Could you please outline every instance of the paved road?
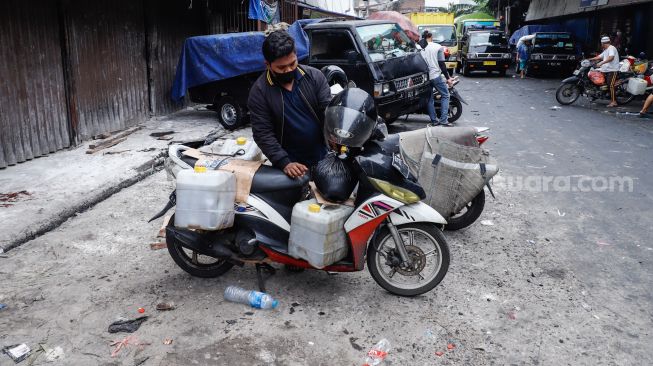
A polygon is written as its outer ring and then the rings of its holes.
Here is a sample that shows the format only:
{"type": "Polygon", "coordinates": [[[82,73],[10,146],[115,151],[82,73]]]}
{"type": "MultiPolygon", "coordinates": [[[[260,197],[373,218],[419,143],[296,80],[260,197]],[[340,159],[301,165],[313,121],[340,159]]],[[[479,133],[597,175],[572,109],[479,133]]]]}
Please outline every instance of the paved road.
{"type": "MultiPolygon", "coordinates": [[[[618,350],[633,352],[644,345],[650,351],[653,344],[645,338],[650,337],[653,307],[653,289],[650,285],[653,275],[653,243],[650,238],[653,216],[650,212],[653,201],[653,143],[653,119],[641,119],[624,113],[638,111],[643,101],[637,101],[615,111],[605,107],[607,102],[591,103],[581,98],[577,104],[556,109],[555,91],[559,84],[556,80],[498,78],[483,76],[463,78],[459,90],[469,103],[459,125],[491,126],[491,138],[486,146],[500,162],[503,171],[497,179],[498,190],[511,190],[509,197],[499,194],[497,201],[512,205],[538,236],[547,235],[550,241],[539,242],[557,259],[560,276],[574,276],[582,287],[581,294],[592,311],[601,311],[608,320],[601,328],[615,335],[606,348],[591,356],[597,359],[611,359],[610,354],[618,350]]],[[[407,120],[391,129],[397,131],[419,128],[425,116],[412,116],[407,120]]],[[[515,224],[501,220],[498,225],[511,226],[515,224]]],[[[614,358],[614,363],[624,363],[624,359],[614,358]]]]}
{"type": "MultiPolygon", "coordinates": [[[[531,364],[548,365],[628,365],[652,363],[651,329],[653,244],[649,238],[651,231],[651,137],[653,129],[646,121],[620,118],[597,110],[574,106],[552,111],[555,81],[481,76],[464,79],[459,91],[470,101],[459,125],[489,125],[492,136],[487,145],[503,168],[494,185],[497,199],[488,201],[482,220],[492,220],[493,226],[474,225],[463,231],[446,233],[453,257],[448,276],[433,292],[414,298],[399,298],[382,291],[366,272],[332,275],[321,272],[288,273],[282,270],[267,283],[270,291],[283,305],[276,311],[258,311],[223,301],[222,292],[230,284],[255,288],[255,273],[252,268],[235,269],[218,279],[194,279],[177,268],[165,250],[150,251],[148,244],[154,242],[158,224],[144,221],[164,204],[171,186],[163,171],[117,194],[51,232],[8,253],[10,258],[0,258],[0,302],[9,306],[0,312],[0,346],[25,342],[34,348],[41,342],[64,353],[54,364],[132,365],[144,360],[144,365],[198,364],[203,365],[360,365],[368,348],[383,336],[393,344],[386,365],[444,364],[449,365],[531,364]],[[617,176],[633,178],[633,192],[558,192],[538,190],[537,184],[520,189],[514,182],[525,176],[531,183],[541,176],[564,177],[582,175],[596,178],[617,176]],[[111,359],[109,343],[120,336],[107,333],[107,325],[119,316],[137,317],[137,307],[144,307],[149,318],[134,335],[148,346],[131,346],[111,359]],[[177,309],[158,313],[153,308],[159,301],[175,301],[177,309]],[[163,345],[164,338],[174,339],[171,345],[163,345]]],[[[419,128],[424,116],[411,116],[408,122],[396,124],[395,130],[419,128]]],[[[34,364],[44,364],[47,358],[41,354],[34,364]]],[[[3,354],[0,364],[11,362],[3,354]]],[[[556,188],[565,188],[561,177],[556,188]]]]}

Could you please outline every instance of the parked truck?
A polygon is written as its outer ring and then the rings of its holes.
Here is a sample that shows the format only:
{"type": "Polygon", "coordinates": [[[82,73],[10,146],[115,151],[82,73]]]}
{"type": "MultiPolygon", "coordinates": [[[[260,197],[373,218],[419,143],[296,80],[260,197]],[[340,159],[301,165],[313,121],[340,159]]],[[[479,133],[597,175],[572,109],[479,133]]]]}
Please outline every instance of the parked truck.
{"type": "MultiPolygon", "coordinates": [[[[301,63],[321,69],[325,74],[330,85],[337,83],[344,87],[353,86],[360,88],[373,96],[378,114],[389,123],[404,115],[414,113],[422,109],[432,90],[428,81],[427,65],[422,57],[416,51],[414,44],[396,23],[382,20],[367,20],[345,21],[335,19],[299,20],[288,29],[295,40],[297,56],[301,63]]],[[[191,102],[206,104],[217,113],[218,120],[226,129],[233,130],[245,124],[248,116],[247,101],[250,88],[265,68],[261,48],[264,38],[263,32],[246,32],[194,37],[189,38],[185,42],[177,69],[172,95],[174,100],[182,100],[188,90],[191,102]]]]}
{"type": "MultiPolygon", "coordinates": [[[[499,21],[497,20],[491,15],[484,13],[473,13],[471,14],[463,15],[456,18],[454,21],[457,43],[457,58],[456,71],[459,72],[465,71],[463,67],[466,62],[470,66],[475,65],[473,62],[469,63],[464,61],[468,60],[470,55],[467,53],[469,48],[469,37],[468,33],[471,31],[488,30],[499,30],[499,21]]],[[[471,71],[468,67],[467,74],[471,71]]],[[[488,61],[487,63],[492,63],[492,61],[488,61]]]]}
{"type": "Polygon", "coordinates": [[[480,28],[493,28],[498,29],[501,23],[491,15],[484,13],[473,13],[460,16],[454,19],[453,23],[456,28],[456,34],[459,40],[464,36],[466,32],[473,28],[477,30],[480,28]]]}
{"type": "Polygon", "coordinates": [[[450,25],[448,24],[454,25],[454,14],[452,13],[421,12],[408,13],[408,17],[414,25],[418,26],[421,25],[441,24],[450,25]]]}

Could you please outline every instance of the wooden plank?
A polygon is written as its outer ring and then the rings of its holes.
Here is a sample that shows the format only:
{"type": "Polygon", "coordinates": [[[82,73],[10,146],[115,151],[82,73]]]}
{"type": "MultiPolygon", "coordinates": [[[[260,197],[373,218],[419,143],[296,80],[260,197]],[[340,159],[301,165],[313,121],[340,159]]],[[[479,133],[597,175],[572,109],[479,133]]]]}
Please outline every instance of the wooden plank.
{"type": "Polygon", "coordinates": [[[150,244],[150,249],[153,250],[158,250],[167,248],[167,243],[165,242],[156,242],[158,243],[154,243],[150,244]]]}
{"type": "Polygon", "coordinates": [[[104,149],[118,144],[126,140],[127,138],[128,137],[124,137],[116,140],[112,140],[112,141],[92,149],[87,150],[85,154],[92,154],[96,152],[104,149]]]}
{"type": "Polygon", "coordinates": [[[100,134],[92,136],[92,139],[95,140],[102,139],[106,139],[112,136],[112,132],[105,132],[100,134]]]}
{"type": "Polygon", "coordinates": [[[112,151],[108,151],[103,153],[103,155],[109,155],[120,154],[131,151],[131,149],[125,149],[127,150],[112,151]]]}
{"type": "Polygon", "coordinates": [[[150,133],[150,136],[153,137],[162,137],[168,135],[174,134],[176,132],[172,130],[168,131],[166,131],[156,132],[150,133]]]}
{"type": "MultiPolygon", "coordinates": [[[[89,149],[95,149],[101,147],[103,147],[103,145],[110,144],[115,140],[120,139],[129,135],[143,128],[141,127],[143,126],[137,126],[128,129],[120,133],[119,133],[112,137],[96,144],[89,144],[89,149]]],[[[112,146],[116,144],[111,145],[112,146]]]]}

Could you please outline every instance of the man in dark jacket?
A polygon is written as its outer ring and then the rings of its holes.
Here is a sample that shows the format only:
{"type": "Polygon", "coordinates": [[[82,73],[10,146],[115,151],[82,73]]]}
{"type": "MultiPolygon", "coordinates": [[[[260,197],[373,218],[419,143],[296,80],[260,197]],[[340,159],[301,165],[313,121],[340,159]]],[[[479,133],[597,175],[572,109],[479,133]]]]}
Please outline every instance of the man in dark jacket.
{"type": "Polygon", "coordinates": [[[294,40],[286,31],[275,31],[270,34],[263,43],[262,49],[267,69],[256,81],[250,91],[248,103],[254,140],[274,166],[281,169],[291,178],[302,177],[314,165],[326,155],[326,149],[323,135],[324,111],[331,98],[330,90],[325,76],[318,70],[308,66],[298,65],[294,40]]]}

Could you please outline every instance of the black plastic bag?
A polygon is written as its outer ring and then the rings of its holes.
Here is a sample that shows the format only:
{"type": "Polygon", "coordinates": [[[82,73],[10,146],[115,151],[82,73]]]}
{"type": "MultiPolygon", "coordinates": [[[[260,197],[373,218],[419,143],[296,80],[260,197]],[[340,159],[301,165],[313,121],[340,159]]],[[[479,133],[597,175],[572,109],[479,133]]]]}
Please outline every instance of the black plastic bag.
{"type": "Polygon", "coordinates": [[[317,163],[313,169],[313,180],[317,189],[324,198],[329,201],[339,203],[346,201],[351,195],[358,181],[351,161],[340,159],[335,153],[331,152],[324,158],[317,163]]]}
{"type": "Polygon", "coordinates": [[[142,316],[137,318],[129,320],[120,320],[113,322],[109,327],[107,332],[112,333],[123,332],[132,333],[139,329],[142,323],[148,319],[148,316],[142,316]]]}

